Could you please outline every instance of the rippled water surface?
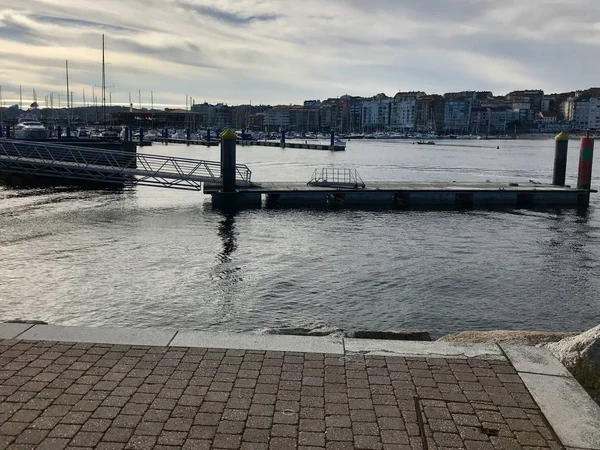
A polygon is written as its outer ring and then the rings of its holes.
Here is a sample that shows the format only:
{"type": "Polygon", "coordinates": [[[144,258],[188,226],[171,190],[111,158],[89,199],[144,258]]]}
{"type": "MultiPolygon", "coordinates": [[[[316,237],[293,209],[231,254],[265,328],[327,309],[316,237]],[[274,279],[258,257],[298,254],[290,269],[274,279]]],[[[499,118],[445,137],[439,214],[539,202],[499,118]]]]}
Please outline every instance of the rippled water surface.
{"type": "MultiPolygon", "coordinates": [[[[467,212],[252,210],[228,217],[210,208],[210,198],[197,193],[138,186],[124,191],[10,190],[0,187],[0,319],[25,318],[70,325],[156,327],[246,331],[324,327],[344,330],[427,329],[435,336],[467,329],[524,329],[579,330],[600,323],[600,227],[599,194],[593,195],[592,205],[586,215],[572,211],[471,211],[467,212]]],[[[238,161],[249,165],[256,181],[307,181],[315,167],[332,165],[357,168],[367,184],[371,180],[518,181],[551,180],[553,141],[457,141],[437,146],[418,146],[408,142],[354,142],[343,152],[250,147],[238,148],[238,161]]],[[[218,160],[219,148],[156,145],[143,151],[218,160]]],[[[571,141],[567,181],[573,183],[577,167],[577,142],[571,141]]]]}

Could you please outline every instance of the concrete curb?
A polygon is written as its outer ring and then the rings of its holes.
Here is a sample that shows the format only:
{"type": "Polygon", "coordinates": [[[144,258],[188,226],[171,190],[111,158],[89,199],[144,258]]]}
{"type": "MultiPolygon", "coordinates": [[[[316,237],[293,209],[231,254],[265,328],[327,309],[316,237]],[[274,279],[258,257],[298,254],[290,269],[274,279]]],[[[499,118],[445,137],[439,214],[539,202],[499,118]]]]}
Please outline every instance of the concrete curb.
{"type": "Polygon", "coordinates": [[[532,396],[563,445],[569,448],[592,450],[600,450],[600,408],[566,369],[547,349],[543,348],[503,344],[498,345],[505,353],[532,396]]]}
{"type": "Polygon", "coordinates": [[[356,354],[431,358],[471,358],[506,361],[510,361],[561,442],[567,449],[600,450],[600,409],[571,375],[549,351],[541,348],[503,344],[466,344],[439,342],[398,341],[299,336],[266,335],[188,331],[75,327],[5,323],[0,323],[0,339],[37,340],[149,346],[193,347],[334,354],[351,356],[356,354]]]}

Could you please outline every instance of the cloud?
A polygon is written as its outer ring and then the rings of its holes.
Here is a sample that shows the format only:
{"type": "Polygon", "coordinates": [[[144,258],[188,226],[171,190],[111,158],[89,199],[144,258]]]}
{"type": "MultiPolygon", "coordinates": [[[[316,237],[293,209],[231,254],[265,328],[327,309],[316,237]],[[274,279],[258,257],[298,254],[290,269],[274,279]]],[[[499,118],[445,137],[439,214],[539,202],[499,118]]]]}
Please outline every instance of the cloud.
{"type": "Polygon", "coordinates": [[[221,21],[231,25],[248,25],[257,22],[268,22],[277,20],[281,16],[274,14],[252,14],[248,15],[227,11],[213,6],[199,5],[190,2],[180,1],[181,6],[185,7],[197,13],[197,14],[221,21]]]}
{"type": "Polygon", "coordinates": [[[30,16],[31,19],[40,23],[46,23],[64,27],[93,29],[98,30],[102,30],[110,32],[124,33],[122,32],[131,33],[138,31],[132,28],[85,20],[73,18],[52,16],[48,15],[38,15],[34,14],[30,16]]]}
{"type": "MultiPolygon", "coordinates": [[[[470,89],[492,90],[498,95],[517,88],[540,88],[550,91],[568,91],[597,85],[595,76],[600,70],[600,61],[593,57],[600,48],[600,3],[595,0],[507,0],[500,2],[489,0],[177,0],[79,0],[73,3],[62,0],[31,0],[16,8],[14,1],[0,0],[0,85],[23,83],[29,93],[33,87],[41,94],[64,91],[64,61],[68,58],[74,95],[100,84],[101,34],[106,36],[107,74],[115,102],[128,103],[128,93],[141,90],[146,99],[152,89],[156,104],[184,105],[186,94],[202,101],[237,103],[299,103],[306,98],[323,98],[348,94],[369,96],[382,91],[392,96],[399,89],[442,93],[470,89]]],[[[4,98],[18,98],[18,93],[8,87],[3,88],[4,98]]]]}

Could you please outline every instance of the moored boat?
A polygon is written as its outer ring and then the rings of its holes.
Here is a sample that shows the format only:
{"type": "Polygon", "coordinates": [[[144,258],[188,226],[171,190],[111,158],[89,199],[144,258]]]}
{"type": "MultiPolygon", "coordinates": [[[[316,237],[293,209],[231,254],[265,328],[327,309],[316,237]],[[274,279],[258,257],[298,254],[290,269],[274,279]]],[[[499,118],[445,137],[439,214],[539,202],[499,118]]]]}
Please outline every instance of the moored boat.
{"type": "Polygon", "coordinates": [[[14,135],[15,139],[19,139],[38,140],[47,139],[48,135],[47,130],[42,123],[33,118],[31,119],[20,119],[14,130],[14,135]]]}

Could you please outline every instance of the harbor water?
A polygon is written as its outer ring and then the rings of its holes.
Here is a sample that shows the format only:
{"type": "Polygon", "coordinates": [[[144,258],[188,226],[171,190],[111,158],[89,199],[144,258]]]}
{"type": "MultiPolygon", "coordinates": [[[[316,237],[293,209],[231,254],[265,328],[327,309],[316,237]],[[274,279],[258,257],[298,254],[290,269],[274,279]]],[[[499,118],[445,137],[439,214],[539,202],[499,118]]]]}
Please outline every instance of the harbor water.
{"type": "MultiPolygon", "coordinates": [[[[588,212],[570,210],[442,211],[382,211],[275,209],[247,210],[230,216],[211,209],[210,197],[194,192],[136,186],[122,190],[18,189],[0,188],[0,320],[35,319],[55,324],[97,326],[181,328],[220,331],[344,333],[360,330],[429,330],[434,337],[458,331],[502,329],[581,330],[600,324],[600,194],[593,194],[588,212]]],[[[255,181],[308,181],[315,168],[333,166],[357,169],[367,185],[372,181],[508,181],[526,184],[551,181],[554,152],[553,140],[467,141],[454,140],[419,146],[411,141],[350,141],[345,152],[257,147],[238,147],[238,162],[249,165],[255,181]]],[[[142,152],[219,160],[219,148],[155,144],[142,152]]],[[[579,151],[577,141],[570,141],[566,183],[575,184],[579,151]]],[[[600,161],[596,155],[593,187],[600,188],[600,161]]]]}

